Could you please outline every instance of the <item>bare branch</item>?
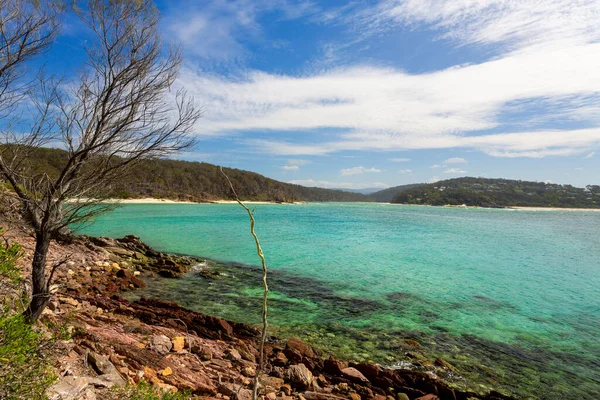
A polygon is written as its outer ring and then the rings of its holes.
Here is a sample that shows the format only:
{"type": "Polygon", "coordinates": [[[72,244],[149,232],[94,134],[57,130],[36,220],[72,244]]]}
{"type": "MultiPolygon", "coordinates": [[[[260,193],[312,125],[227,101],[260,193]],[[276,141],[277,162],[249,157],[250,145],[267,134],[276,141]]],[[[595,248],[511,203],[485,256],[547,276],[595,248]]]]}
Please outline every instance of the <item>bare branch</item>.
{"type": "MultiPolygon", "coordinates": [[[[0,119],[5,126],[4,142],[0,142],[0,173],[11,186],[21,203],[25,214],[36,234],[36,256],[33,262],[33,303],[38,298],[45,299],[51,279],[44,281],[48,243],[60,237],[74,224],[82,224],[117,206],[102,201],[111,196],[111,186],[144,159],[161,158],[189,148],[195,143],[189,133],[201,116],[201,112],[184,90],[170,93],[182,60],[180,48],[171,46],[165,50],[159,32],[159,14],[151,0],[88,0],[73,7],[74,14],[93,32],[93,40],[87,50],[87,62],[75,81],[69,82],[39,74],[34,87],[28,87],[26,94],[34,118],[28,133],[17,134],[2,116],[2,100],[6,99],[6,110],[26,98],[15,79],[17,70],[30,58],[44,51],[52,41],[58,28],[57,16],[46,6],[36,7],[34,0],[10,0],[0,3],[0,94],[9,93],[0,99],[0,119]],[[41,147],[56,142],[67,151],[66,156],[53,165],[53,170],[37,170],[32,160],[41,147]],[[21,5],[15,15],[4,4],[21,5]],[[17,92],[21,97],[10,97],[17,92]]],[[[41,300],[30,313],[34,318],[45,304],[41,300]]]]}
{"type": "Polygon", "coordinates": [[[254,378],[253,395],[253,400],[258,399],[258,390],[260,374],[263,373],[264,367],[264,347],[266,339],[268,326],[267,316],[268,306],[268,295],[269,291],[267,279],[267,267],[265,257],[261,247],[259,239],[255,231],[255,221],[253,213],[239,198],[231,181],[224,171],[222,167],[220,167],[220,171],[226,179],[238,204],[244,208],[248,215],[250,220],[250,230],[255,242],[257,254],[261,260],[262,270],[263,297],[262,310],[262,330],[259,354],[259,364],[254,378]]]}

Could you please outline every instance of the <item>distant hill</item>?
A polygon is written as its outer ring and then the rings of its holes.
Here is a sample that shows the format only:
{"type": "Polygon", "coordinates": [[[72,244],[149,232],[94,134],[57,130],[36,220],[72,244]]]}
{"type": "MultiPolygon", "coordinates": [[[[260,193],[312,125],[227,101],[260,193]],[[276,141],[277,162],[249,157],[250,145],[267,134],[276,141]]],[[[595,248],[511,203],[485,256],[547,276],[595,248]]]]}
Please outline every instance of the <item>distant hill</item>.
{"type": "Polygon", "coordinates": [[[460,205],[490,207],[524,206],[539,207],[589,208],[600,208],[600,186],[590,185],[585,188],[578,188],[571,185],[550,184],[539,182],[513,180],[464,177],[437,182],[402,191],[396,194],[392,201],[394,203],[433,205],[460,205]]]}
{"type": "Polygon", "coordinates": [[[427,184],[421,183],[412,184],[397,186],[375,192],[370,194],[370,197],[377,202],[381,202],[390,203],[393,199],[398,193],[413,189],[424,186],[427,184]]]}
{"type": "MultiPolygon", "coordinates": [[[[166,159],[145,160],[133,169],[129,175],[123,177],[109,188],[116,198],[137,198],[150,197],[196,201],[208,201],[232,198],[229,187],[219,170],[218,166],[206,163],[182,161],[166,159]]],[[[223,168],[233,183],[240,198],[246,200],[287,202],[300,201],[339,202],[372,201],[368,196],[344,191],[308,187],[280,182],[255,173],[238,169],[223,168]]],[[[58,149],[38,148],[29,160],[31,168],[40,173],[46,173],[52,176],[56,175],[65,163],[67,152],[58,149]]]]}
{"type": "Polygon", "coordinates": [[[381,188],[370,188],[356,189],[337,188],[332,190],[340,190],[353,193],[358,193],[366,195],[369,195],[378,191],[381,191],[381,188]]]}

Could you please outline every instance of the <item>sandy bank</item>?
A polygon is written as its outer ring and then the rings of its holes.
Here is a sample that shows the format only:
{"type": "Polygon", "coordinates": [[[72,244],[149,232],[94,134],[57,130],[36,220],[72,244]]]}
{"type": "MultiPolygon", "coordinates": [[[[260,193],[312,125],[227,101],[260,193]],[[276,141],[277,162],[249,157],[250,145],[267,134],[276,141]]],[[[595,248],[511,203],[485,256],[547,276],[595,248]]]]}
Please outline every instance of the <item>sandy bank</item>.
{"type": "Polygon", "coordinates": [[[521,210],[536,211],[589,211],[600,212],[599,208],[566,208],[544,207],[528,207],[516,206],[514,207],[507,207],[507,209],[521,210]]]}

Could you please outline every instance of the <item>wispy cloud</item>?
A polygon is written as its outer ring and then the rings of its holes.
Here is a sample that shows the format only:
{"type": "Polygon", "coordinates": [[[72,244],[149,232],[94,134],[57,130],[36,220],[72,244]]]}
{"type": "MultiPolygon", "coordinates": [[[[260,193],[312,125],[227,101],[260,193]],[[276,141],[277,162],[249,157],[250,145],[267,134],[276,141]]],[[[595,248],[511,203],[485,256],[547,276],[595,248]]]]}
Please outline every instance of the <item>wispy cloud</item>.
{"type": "Polygon", "coordinates": [[[340,174],[343,176],[348,176],[367,173],[380,173],[381,171],[382,170],[372,167],[373,168],[368,168],[361,166],[356,166],[358,167],[354,167],[340,170],[340,174]]]}
{"type": "Polygon", "coordinates": [[[397,25],[411,27],[415,29],[430,29],[438,32],[440,38],[463,44],[504,44],[509,49],[541,44],[570,42],[574,43],[593,42],[600,39],[600,30],[597,22],[600,15],[600,4],[595,0],[546,0],[542,2],[530,1],[484,0],[382,0],[376,8],[362,10],[360,22],[368,29],[376,32],[392,29],[397,25]]]}
{"type": "Polygon", "coordinates": [[[399,173],[404,174],[408,174],[412,173],[412,170],[410,169],[403,169],[399,170],[399,173]]]}
{"type": "Polygon", "coordinates": [[[309,162],[308,160],[298,159],[289,159],[287,162],[288,165],[295,166],[303,166],[308,164],[309,162]]]}
{"type": "Polygon", "coordinates": [[[288,159],[286,165],[281,166],[281,170],[282,169],[286,171],[299,171],[301,166],[303,166],[309,163],[309,161],[308,160],[298,159],[288,159]]]}
{"type": "MultiPolygon", "coordinates": [[[[248,56],[249,52],[244,43],[249,41],[260,42],[266,42],[266,36],[259,19],[266,13],[275,13],[280,20],[291,20],[318,13],[319,9],[314,2],[299,0],[222,0],[210,2],[193,2],[175,1],[169,2],[164,17],[164,30],[169,37],[184,45],[185,52],[193,56],[220,62],[232,61],[248,56]]],[[[275,48],[284,48],[287,42],[279,40],[271,40],[269,44],[275,48]]]]}
{"type": "Polygon", "coordinates": [[[444,161],[444,164],[466,164],[467,162],[467,160],[463,158],[459,157],[452,157],[454,158],[449,158],[444,161]]]}
{"type": "Polygon", "coordinates": [[[595,156],[596,152],[591,152],[584,157],[586,159],[587,159],[591,158],[595,156]]]}
{"type": "MultiPolygon", "coordinates": [[[[529,141],[522,156],[527,156],[532,151],[562,151],[576,147],[580,150],[600,147],[600,128],[557,131],[537,131],[534,122],[530,131],[492,134],[481,133],[493,128],[501,133],[511,122],[500,117],[506,105],[521,99],[594,97],[600,103],[600,80],[590,79],[600,68],[600,43],[557,50],[542,50],[515,54],[480,64],[463,66],[426,74],[410,74],[392,69],[367,66],[333,70],[310,76],[296,77],[270,74],[257,71],[250,72],[242,79],[235,80],[184,70],[177,84],[187,88],[204,107],[205,117],[198,123],[197,132],[201,135],[219,135],[259,130],[270,132],[298,130],[313,131],[322,128],[335,128],[341,131],[336,141],[293,144],[268,138],[253,142],[259,147],[286,155],[325,154],[348,149],[395,150],[464,147],[478,148],[490,154],[516,153],[509,143],[529,141]]],[[[550,119],[546,124],[583,117],[565,101],[558,119],[550,119]]],[[[519,116],[519,122],[526,124],[528,116],[519,116]]]]}
{"type": "Polygon", "coordinates": [[[445,174],[466,174],[467,172],[468,171],[458,168],[449,168],[444,171],[445,174]]]}
{"type": "Polygon", "coordinates": [[[406,162],[410,161],[410,158],[391,158],[390,161],[395,162],[401,163],[402,162],[406,162]]]}

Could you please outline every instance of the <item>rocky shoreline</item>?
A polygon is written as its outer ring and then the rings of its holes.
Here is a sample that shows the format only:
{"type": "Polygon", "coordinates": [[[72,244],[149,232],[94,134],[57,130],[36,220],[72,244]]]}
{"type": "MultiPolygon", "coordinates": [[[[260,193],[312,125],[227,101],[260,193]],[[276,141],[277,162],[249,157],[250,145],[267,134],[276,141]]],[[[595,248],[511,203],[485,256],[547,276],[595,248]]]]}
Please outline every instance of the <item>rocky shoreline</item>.
{"type": "MultiPolygon", "coordinates": [[[[251,399],[251,382],[257,367],[259,333],[254,327],[187,310],[174,303],[143,298],[132,302],[122,297],[122,293],[146,286],[143,278],[153,276],[177,279],[201,261],[195,258],[157,252],[132,235],[117,239],[77,236],[69,243],[53,245],[50,252],[51,259],[58,260],[68,257],[68,261],[55,274],[55,294],[42,317],[43,321],[68,325],[72,338],[63,344],[56,365],[60,381],[49,390],[50,399],[112,399],[111,387],[144,382],[167,391],[185,391],[199,399],[251,399]]],[[[271,336],[265,350],[267,361],[259,392],[263,399],[332,400],[340,399],[413,400],[472,400],[476,399],[503,400],[512,398],[496,392],[481,394],[453,389],[434,375],[419,371],[387,369],[372,363],[354,363],[322,356],[312,347],[297,339],[285,342],[271,336]]],[[[21,263],[25,272],[33,249],[31,237],[13,234],[9,239],[22,243],[27,252],[21,263]]],[[[439,360],[436,367],[450,371],[453,367],[439,360]]]]}

